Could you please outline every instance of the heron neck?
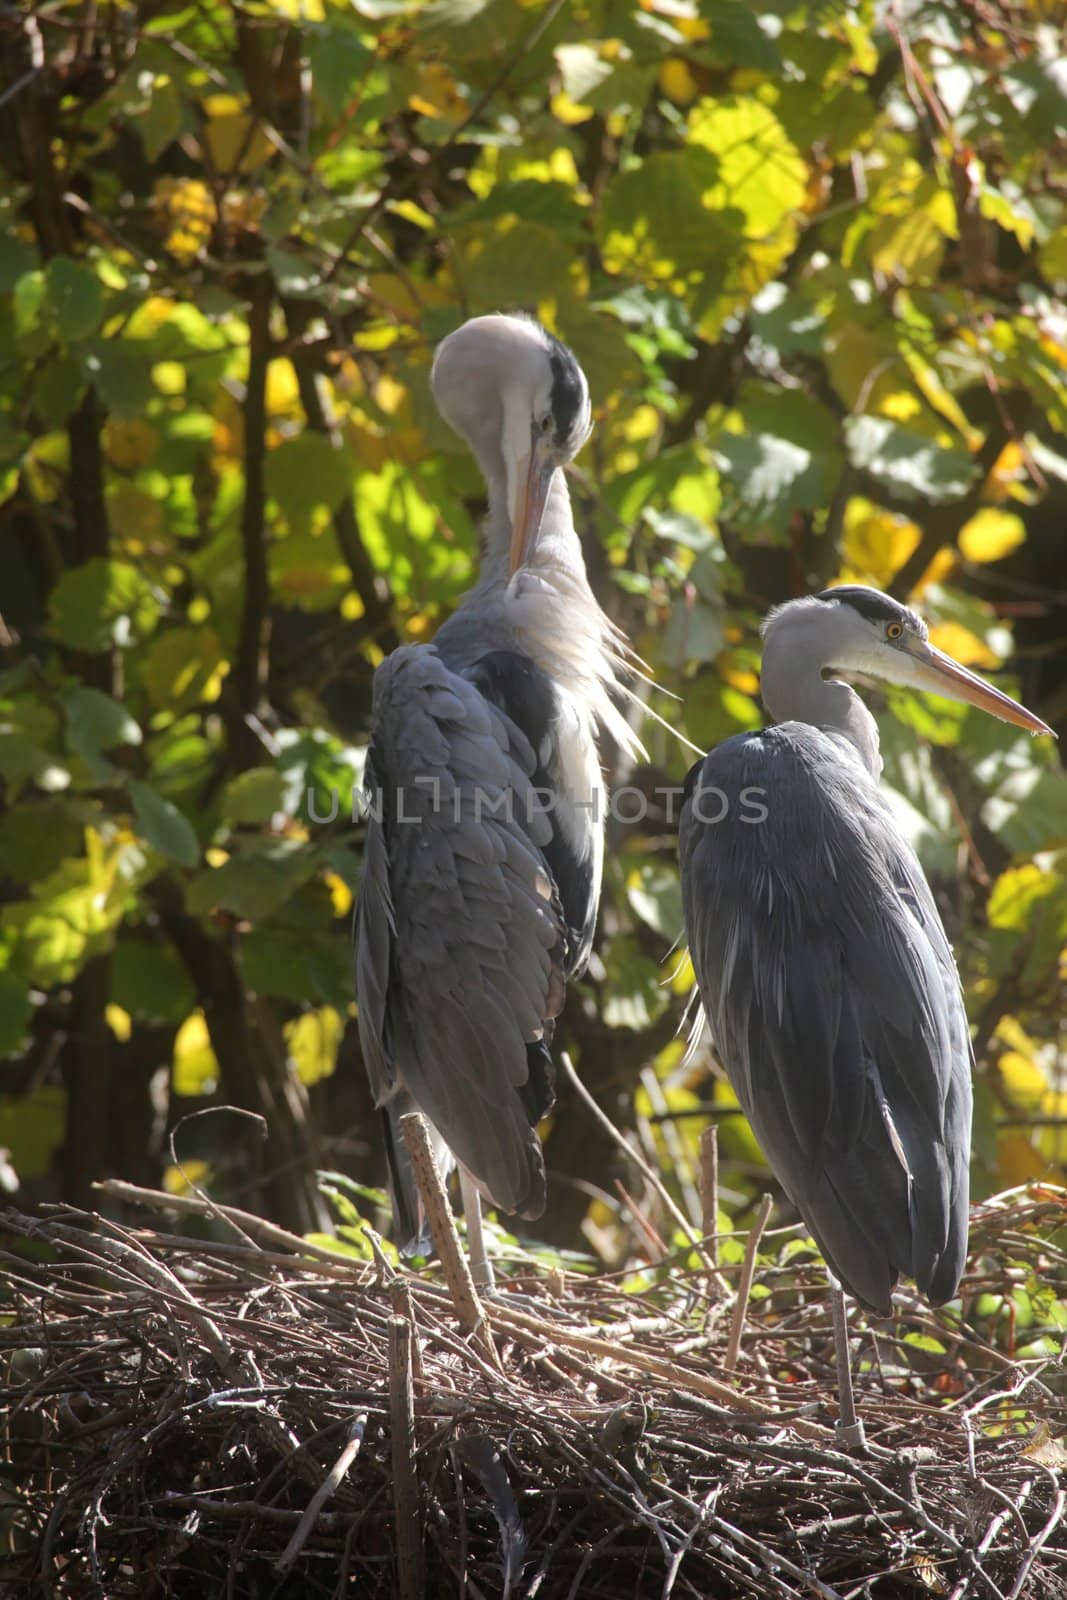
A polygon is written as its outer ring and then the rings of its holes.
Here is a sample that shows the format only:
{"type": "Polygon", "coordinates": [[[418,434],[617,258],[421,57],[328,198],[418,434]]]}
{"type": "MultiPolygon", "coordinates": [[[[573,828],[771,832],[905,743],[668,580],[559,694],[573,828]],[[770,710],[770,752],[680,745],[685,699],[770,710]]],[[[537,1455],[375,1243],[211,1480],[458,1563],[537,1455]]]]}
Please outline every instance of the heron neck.
{"type": "Polygon", "coordinates": [[[625,640],[599,605],[589,585],[580,542],[576,533],[564,473],[556,471],[548,494],[537,545],[530,562],[513,575],[509,573],[511,530],[503,468],[498,475],[486,473],[490,491],[490,508],[485,530],[486,547],[479,579],[437,634],[434,642],[448,664],[457,669],[472,664],[488,650],[505,649],[527,654],[552,681],[570,694],[574,703],[606,730],[628,754],[642,755],[640,742],[611,696],[625,688],[625,640]]]}
{"type": "Polygon", "coordinates": [[[822,677],[827,665],[824,640],[807,638],[772,625],[765,637],[761,671],[761,695],[773,722],[800,721],[842,734],[850,740],[873,777],[880,778],[882,766],[877,725],[870,711],[851,687],[839,679],[822,677]]]}
{"type": "MultiPolygon", "coordinates": [[[[585,585],[586,575],[580,541],[574,526],[572,509],[564,473],[558,469],[553,476],[535,548],[523,572],[534,573],[551,583],[554,575],[564,575],[568,586],[578,579],[585,585]]],[[[476,592],[509,584],[516,585],[509,571],[512,530],[508,504],[506,475],[502,463],[499,472],[487,477],[489,488],[489,511],[485,531],[485,552],[476,592]]]]}

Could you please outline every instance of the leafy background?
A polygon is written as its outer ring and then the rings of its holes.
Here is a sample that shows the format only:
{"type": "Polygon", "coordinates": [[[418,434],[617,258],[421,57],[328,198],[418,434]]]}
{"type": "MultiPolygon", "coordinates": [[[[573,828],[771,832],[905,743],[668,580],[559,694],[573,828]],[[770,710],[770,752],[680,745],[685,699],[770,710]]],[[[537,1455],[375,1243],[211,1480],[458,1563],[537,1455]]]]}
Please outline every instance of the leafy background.
{"type": "MultiPolygon", "coordinates": [[[[938,643],[1005,684],[1062,731],[1067,723],[1067,380],[1066,102],[1059,6],[792,4],[787,0],[552,1],[198,0],[45,1],[0,16],[0,571],[0,1058],[0,1176],[19,1199],[87,1202],[104,1174],[180,1189],[192,1179],[299,1230],[328,1226],[320,1169],[376,1186],[383,1166],[354,1033],[349,940],[362,830],[348,815],[363,763],[373,669],[400,640],[427,640],[473,579],[483,489],[472,462],[434,413],[427,380],[434,343],[471,313],[525,307],[572,344],[589,375],[598,425],[570,480],[594,587],[669,692],[650,699],[701,747],[758,724],[758,620],[768,605],[839,579],[873,582],[922,605],[938,643]]],[[[961,961],[976,1038],[975,1194],[1064,1172],[1067,1102],[1061,1017],[1067,922],[1067,787],[1054,749],[960,707],[875,693],[893,802],[932,879],[961,961]]],[[[639,1137],[692,1207],[696,1141],[710,1117],[721,1123],[725,1194],[738,1216],[767,1181],[759,1154],[707,1052],[686,1067],[676,1033],[690,975],[668,952],[681,924],[673,820],[656,787],[680,782],[691,757],[665,729],[646,721],[649,765],[610,774],[652,798],[646,823],[613,826],[596,960],[569,1000],[559,1037],[600,1102],[639,1137]]],[[[539,1236],[619,1262],[633,1246],[616,1152],[566,1092],[546,1134],[552,1199],[539,1236]]]]}

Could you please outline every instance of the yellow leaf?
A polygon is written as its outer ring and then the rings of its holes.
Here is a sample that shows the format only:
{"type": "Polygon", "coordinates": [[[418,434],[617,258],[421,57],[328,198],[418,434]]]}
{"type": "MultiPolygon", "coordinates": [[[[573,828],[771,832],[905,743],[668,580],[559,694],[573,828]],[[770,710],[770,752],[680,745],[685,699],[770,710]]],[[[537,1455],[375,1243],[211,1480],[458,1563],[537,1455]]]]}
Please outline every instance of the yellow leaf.
{"type": "Polygon", "coordinates": [[[165,239],[165,248],[183,265],[190,265],[208,243],[215,223],[216,211],[210,188],[198,178],[168,178],[157,180],[154,193],[156,204],[164,214],[169,230],[165,239]]]}
{"type": "Polygon", "coordinates": [[[849,570],[849,577],[871,583],[884,589],[912,554],[920,541],[920,530],[916,524],[881,508],[863,498],[853,497],[846,508],[842,540],[842,554],[849,570]]]}
{"type": "Polygon", "coordinates": [[[187,386],[187,376],[184,366],[179,362],[169,360],[156,363],[152,369],[152,381],[157,390],[163,395],[172,396],[184,394],[187,386]]]}
{"type": "Polygon", "coordinates": [[[992,507],[984,507],[961,530],[958,541],[960,550],[966,559],[978,563],[994,562],[1002,559],[1026,541],[1025,525],[1017,514],[992,507]]]}
{"type": "Polygon", "coordinates": [[[401,384],[388,374],[383,374],[375,386],[375,400],[379,408],[390,417],[396,416],[404,402],[409,398],[409,391],[401,384]]]}
{"type": "Polygon", "coordinates": [[[922,396],[933,409],[960,432],[970,449],[976,449],[981,439],[980,433],[972,427],[955,397],[946,387],[934,365],[928,362],[915,350],[907,345],[902,345],[901,353],[922,396]]]}
{"type": "Polygon", "coordinates": [[[688,951],[686,951],[672,975],[670,981],[670,986],[673,993],[677,995],[687,995],[691,990],[695,982],[695,974],[688,951]]]}
{"type": "Polygon", "coordinates": [[[1020,444],[1011,440],[1003,449],[992,469],[985,486],[985,493],[999,502],[1009,497],[1012,484],[1025,480],[1027,475],[1026,456],[1020,444]]]}
{"type": "Polygon", "coordinates": [[[950,655],[962,665],[974,668],[995,668],[1001,665],[1000,657],[995,653],[976,635],[960,623],[947,620],[930,629],[930,640],[940,649],[950,655]]]}
{"type": "Polygon", "coordinates": [[[868,241],[869,260],[873,269],[884,277],[903,282],[929,279],[935,274],[944,252],[946,239],[958,236],[954,201],[947,191],[935,190],[924,205],[910,206],[903,216],[887,217],[876,226],[868,241]]]}
{"type": "Polygon", "coordinates": [[[353,895],[347,884],[337,873],[331,871],[324,874],[323,880],[330,893],[334,916],[338,918],[346,917],[352,909],[353,895]]]}
{"type": "Polygon", "coordinates": [[[289,1053],[301,1082],[308,1086],[315,1084],[333,1073],[345,1022],[333,1007],[325,1006],[305,1013],[285,1026],[284,1031],[289,1053]]]}
{"type": "Polygon", "coordinates": [[[470,108],[453,75],[442,62],[427,62],[420,67],[415,88],[408,98],[409,107],[417,112],[446,122],[459,123],[467,116],[470,108]]]}
{"type": "Polygon", "coordinates": [[[160,435],[152,425],[141,419],[126,420],[110,417],[105,424],[102,435],[103,449],[110,464],[121,471],[132,472],[146,465],[156,453],[160,444],[160,435]]]}
{"type": "Polygon", "coordinates": [[[1049,1162],[1035,1145],[1020,1132],[1000,1133],[997,1142],[997,1167],[998,1179],[1004,1188],[1013,1188],[1047,1174],[1049,1162]]]}
{"type": "Polygon", "coordinates": [[[1045,1075],[1038,1064],[1031,1057],[1016,1050],[1007,1050],[1001,1054],[997,1066],[1005,1091],[1015,1106],[1024,1111],[1038,1111],[1049,1087],[1045,1075]]]}
{"type": "Polygon", "coordinates": [[[956,552],[948,545],[939,550],[913,588],[913,594],[918,600],[930,585],[941,584],[948,578],[956,563],[956,552]]]}
{"type": "Polygon", "coordinates": [[[753,671],[745,669],[734,669],[728,667],[721,669],[721,675],[726,683],[743,694],[754,696],[759,692],[759,679],[757,674],[753,671]]]}
{"type": "Polygon", "coordinates": [[[277,358],[268,364],[266,384],[266,410],[270,417],[289,417],[299,415],[300,409],[299,383],[291,361],[286,358],[277,358]]]}
{"type": "Polygon", "coordinates": [[[699,87],[689,66],[682,58],[669,58],[662,66],[659,77],[660,86],[667,98],[679,105],[689,105],[699,94],[699,87]]]}
{"type": "Polygon", "coordinates": [[[899,390],[886,393],[878,399],[875,409],[882,415],[896,422],[905,423],[919,416],[922,409],[919,399],[909,390],[899,390]]]}
{"type": "Polygon", "coordinates": [[[124,1043],[128,1041],[132,1033],[132,1020],[129,1014],[115,1003],[109,1003],[105,1008],[105,1021],[116,1039],[124,1043]]]}
{"type": "Polygon", "coordinates": [[[209,1163],[203,1160],[193,1158],[185,1161],[179,1166],[168,1166],[165,1170],[162,1183],[164,1191],[173,1195],[184,1195],[191,1192],[193,1185],[203,1186],[210,1177],[211,1171],[209,1163]]]}
{"type": "Polygon", "coordinates": [[[349,591],[344,596],[340,604],[341,616],[347,621],[357,621],[366,613],[364,603],[360,595],[354,591],[349,591]]]}
{"type": "Polygon", "coordinates": [[[568,126],[577,125],[591,119],[595,115],[594,108],[575,103],[562,89],[551,97],[550,104],[551,113],[557,120],[568,126]]]}
{"type": "Polygon", "coordinates": [[[197,1011],[190,1015],[180,1027],[174,1040],[172,1066],[172,1088],[174,1093],[183,1096],[199,1096],[212,1093],[217,1085],[219,1073],[217,1060],[210,1042],[209,1030],[202,1011],[197,1011]]]}
{"type": "Polygon", "coordinates": [[[202,103],[208,120],[204,130],[204,138],[214,169],[225,176],[237,171],[250,172],[263,163],[273,151],[273,146],[249,107],[247,96],[222,93],[207,96],[202,103]]]}

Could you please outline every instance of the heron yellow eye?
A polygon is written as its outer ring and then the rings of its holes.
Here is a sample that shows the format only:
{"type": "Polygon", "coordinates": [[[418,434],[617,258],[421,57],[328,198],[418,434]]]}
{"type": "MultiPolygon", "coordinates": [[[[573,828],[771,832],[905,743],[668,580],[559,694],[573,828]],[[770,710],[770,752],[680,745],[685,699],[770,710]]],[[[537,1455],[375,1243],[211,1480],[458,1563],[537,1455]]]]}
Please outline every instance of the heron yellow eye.
{"type": "Polygon", "coordinates": [[[889,640],[896,640],[901,636],[904,631],[901,623],[895,621],[889,623],[886,628],[886,635],[889,640]]]}
{"type": "Polygon", "coordinates": [[[540,425],[541,431],[546,434],[550,432],[553,426],[551,414],[546,413],[541,420],[540,425]]]}

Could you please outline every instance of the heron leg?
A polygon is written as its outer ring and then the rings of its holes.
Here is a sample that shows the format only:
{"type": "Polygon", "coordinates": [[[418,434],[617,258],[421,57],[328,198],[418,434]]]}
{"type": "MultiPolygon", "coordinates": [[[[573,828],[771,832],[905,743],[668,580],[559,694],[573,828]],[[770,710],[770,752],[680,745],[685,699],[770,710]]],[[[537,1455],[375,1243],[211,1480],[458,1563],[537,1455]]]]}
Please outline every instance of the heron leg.
{"type": "Polygon", "coordinates": [[[482,1223],[482,1213],[481,1196],[474,1182],[461,1166],[459,1174],[461,1196],[467,1227],[468,1251],[472,1277],[477,1288],[492,1292],[495,1286],[495,1275],[487,1254],[482,1223]]]}
{"type": "Polygon", "coordinates": [[[831,1276],[830,1281],[830,1299],[836,1358],[840,1415],[836,1428],[837,1441],[846,1449],[863,1451],[866,1446],[864,1426],[856,1411],[851,1371],[845,1292],[839,1283],[831,1276]]]}

